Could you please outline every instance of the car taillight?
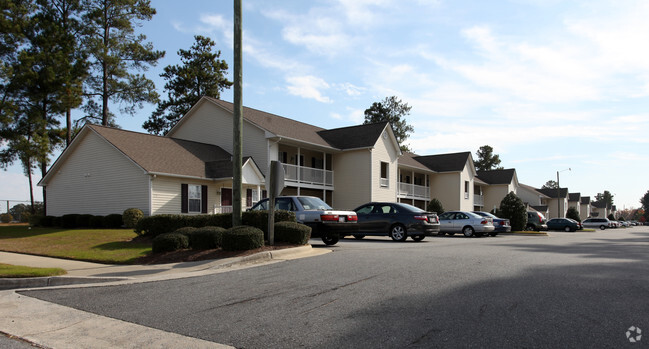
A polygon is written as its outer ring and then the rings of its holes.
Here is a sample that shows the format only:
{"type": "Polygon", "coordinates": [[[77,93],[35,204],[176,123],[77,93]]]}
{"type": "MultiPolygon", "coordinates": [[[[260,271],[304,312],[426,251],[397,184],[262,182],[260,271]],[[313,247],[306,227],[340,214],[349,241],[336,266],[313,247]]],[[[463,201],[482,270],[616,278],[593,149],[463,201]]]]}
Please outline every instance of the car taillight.
{"type": "Polygon", "coordinates": [[[357,215],[348,215],[347,217],[347,221],[356,221],[358,220],[357,215]]]}
{"type": "Polygon", "coordinates": [[[541,216],[539,214],[538,219],[539,217],[539,223],[541,223],[542,225],[543,221],[543,220],[541,216]]]}
{"type": "Polygon", "coordinates": [[[418,215],[413,217],[415,218],[414,219],[418,220],[422,220],[428,222],[428,216],[424,216],[418,215]]]}
{"type": "Polygon", "coordinates": [[[487,220],[483,220],[483,222],[482,220],[480,224],[486,224],[490,221],[487,220]]]}
{"type": "Polygon", "coordinates": [[[338,221],[339,219],[339,215],[329,214],[324,214],[320,216],[322,221],[338,221]]]}
{"type": "Polygon", "coordinates": [[[500,221],[499,225],[505,225],[505,221],[500,221]]]}

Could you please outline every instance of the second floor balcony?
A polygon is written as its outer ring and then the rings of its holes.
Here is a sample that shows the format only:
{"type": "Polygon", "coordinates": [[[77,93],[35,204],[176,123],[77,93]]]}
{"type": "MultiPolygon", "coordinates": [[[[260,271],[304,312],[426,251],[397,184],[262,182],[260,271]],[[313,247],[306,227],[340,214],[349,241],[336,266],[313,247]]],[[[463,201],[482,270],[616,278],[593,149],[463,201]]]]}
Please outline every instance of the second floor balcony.
{"type": "Polygon", "coordinates": [[[316,187],[324,187],[333,189],[334,177],[333,171],[315,168],[294,165],[282,163],[285,173],[285,180],[286,184],[291,184],[291,183],[311,186],[316,187]]]}
{"type": "Polygon", "coordinates": [[[398,193],[399,197],[404,198],[418,199],[425,200],[430,200],[430,188],[425,186],[424,186],[401,182],[399,185],[399,189],[398,193]]]}

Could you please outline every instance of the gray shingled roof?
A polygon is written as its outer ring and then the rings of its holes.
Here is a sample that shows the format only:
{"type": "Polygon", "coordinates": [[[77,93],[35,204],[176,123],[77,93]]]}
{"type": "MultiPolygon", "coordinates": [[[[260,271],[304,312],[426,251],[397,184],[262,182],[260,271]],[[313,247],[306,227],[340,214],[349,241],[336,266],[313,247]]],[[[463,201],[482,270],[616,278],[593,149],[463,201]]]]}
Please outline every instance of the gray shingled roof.
{"type": "MultiPolygon", "coordinates": [[[[556,189],[535,189],[539,192],[550,197],[551,198],[558,198],[557,194],[558,190],[556,189]]],[[[560,188],[559,191],[559,198],[564,198],[568,196],[568,188],[560,188]]]]}
{"type": "Polygon", "coordinates": [[[407,152],[402,152],[402,156],[398,158],[398,165],[401,166],[405,166],[413,168],[416,168],[429,171],[434,171],[429,168],[425,166],[421,163],[415,160],[414,157],[416,157],[419,155],[413,153],[407,152]]]}
{"type": "Polygon", "coordinates": [[[569,201],[580,201],[581,195],[580,193],[569,193],[569,201]]]}
{"type": "MultiPolygon", "coordinates": [[[[243,118],[252,123],[276,135],[313,144],[340,149],[353,149],[358,148],[371,147],[375,145],[387,123],[383,123],[353,126],[334,129],[326,129],[248,107],[243,107],[243,118]]],[[[208,97],[203,97],[232,113],[234,108],[232,103],[221,100],[208,97]]]]}
{"type": "Polygon", "coordinates": [[[232,165],[231,154],[217,146],[201,143],[117,129],[94,125],[87,125],[92,129],[141,167],[148,172],[155,173],[163,173],[204,178],[227,178],[232,176],[232,165]]]}
{"type": "Polygon", "coordinates": [[[486,183],[494,185],[499,184],[508,184],[512,183],[513,179],[514,179],[515,169],[503,169],[501,170],[477,171],[477,177],[486,183]]]}
{"type": "Polygon", "coordinates": [[[591,203],[593,207],[600,208],[610,208],[605,201],[594,201],[591,203]]]}
{"type": "Polygon", "coordinates": [[[590,202],[590,197],[588,196],[585,196],[581,197],[580,203],[583,204],[589,204],[590,202]]]}
{"type": "Polygon", "coordinates": [[[455,153],[421,156],[414,157],[414,159],[428,168],[438,172],[454,172],[463,170],[471,154],[470,152],[462,152],[460,153],[455,153]]]}
{"type": "Polygon", "coordinates": [[[332,146],[339,149],[349,149],[366,148],[374,146],[385,128],[389,126],[388,122],[370,124],[346,127],[328,130],[323,130],[318,132],[319,136],[332,146]]]}

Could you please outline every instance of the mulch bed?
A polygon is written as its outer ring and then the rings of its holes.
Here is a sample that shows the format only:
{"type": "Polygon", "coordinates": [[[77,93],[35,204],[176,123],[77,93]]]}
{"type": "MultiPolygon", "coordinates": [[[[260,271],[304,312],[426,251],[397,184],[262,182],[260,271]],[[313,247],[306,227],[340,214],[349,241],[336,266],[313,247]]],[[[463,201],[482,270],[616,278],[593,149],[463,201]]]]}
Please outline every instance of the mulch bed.
{"type": "Polygon", "coordinates": [[[142,264],[144,265],[196,261],[222,259],[226,258],[246,256],[261,252],[277,250],[295,247],[299,247],[299,245],[277,243],[273,246],[264,246],[258,249],[239,251],[225,251],[220,249],[202,250],[193,250],[189,249],[153,254],[136,259],[132,264],[142,264]]]}

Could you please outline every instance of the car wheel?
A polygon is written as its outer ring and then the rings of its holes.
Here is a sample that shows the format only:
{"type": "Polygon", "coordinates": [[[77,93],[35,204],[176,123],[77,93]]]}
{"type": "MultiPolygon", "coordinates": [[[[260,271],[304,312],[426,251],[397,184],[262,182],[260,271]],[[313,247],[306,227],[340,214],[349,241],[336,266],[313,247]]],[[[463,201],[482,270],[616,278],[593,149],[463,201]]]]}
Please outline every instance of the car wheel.
{"type": "Polygon", "coordinates": [[[339,236],[335,234],[326,234],[322,236],[322,241],[327,245],[335,245],[339,240],[339,236]]]}
{"type": "Polygon", "coordinates": [[[400,224],[396,224],[394,225],[393,225],[390,231],[390,237],[395,241],[403,242],[407,239],[407,235],[406,230],[404,226],[400,224]]]}
{"type": "Polygon", "coordinates": [[[605,230],[606,228],[606,226],[602,225],[600,227],[601,230],[605,230]]]}
{"type": "Polygon", "coordinates": [[[572,231],[571,227],[567,226],[563,229],[567,232],[571,232],[572,231]]]}
{"type": "Polygon", "coordinates": [[[360,240],[364,238],[366,236],[364,235],[353,235],[353,236],[356,240],[360,240]]]}
{"type": "Polygon", "coordinates": [[[474,229],[470,226],[465,226],[462,231],[465,237],[470,237],[474,236],[474,229]]]}
{"type": "Polygon", "coordinates": [[[411,236],[412,240],[413,240],[417,242],[424,240],[425,236],[423,235],[413,235],[415,236],[411,236]]]}
{"type": "Polygon", "coordinates": [[[526,225],[525,229],[523,230],[528,231],[533,231],[535,230],[534,226],[530,224],[531,225],[526,225]]]}

